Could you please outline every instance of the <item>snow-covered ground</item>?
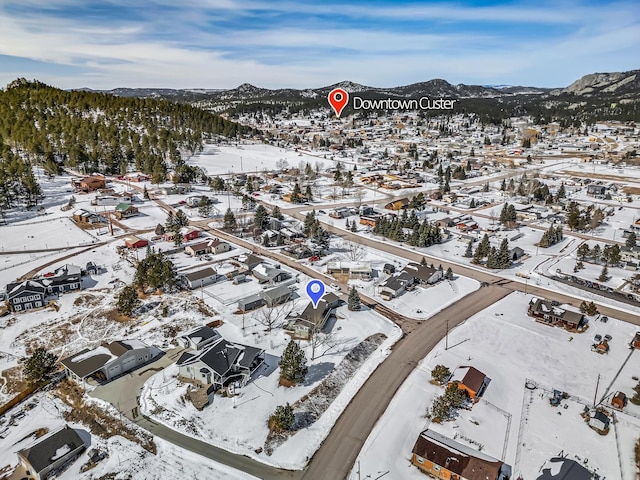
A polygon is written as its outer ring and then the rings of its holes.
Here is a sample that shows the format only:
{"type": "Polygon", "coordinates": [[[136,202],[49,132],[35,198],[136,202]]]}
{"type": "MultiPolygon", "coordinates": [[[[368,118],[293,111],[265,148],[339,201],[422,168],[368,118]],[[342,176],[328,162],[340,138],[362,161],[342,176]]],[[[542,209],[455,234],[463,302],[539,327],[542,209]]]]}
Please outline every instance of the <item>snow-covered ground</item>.
{"type": "MultiPolygon", "coordinates": [[[[425,476],[410,464],[411,450],[420,432],[428,427],[475,448],[483,447],[482,451],[513,466],[514,477],[536,478],[542,463],[561,452],[589,458],[588,465],[607,478],[634,479],[635,471],[632,449],[640,430],[640,407],[628,405],[623,412],[616,413],[618,443],[612,430],[605,438],[589,428],[579,415],[584,404],[592,404],[599,374],[598,399],[605,397],[603,405],[608,405],[611,395],[620,390],[630,395],[636,382],[632,378],[640,368],[640,354],[629,349],[628,344],[638,327],[613,319],[606,323],[591,320],[586,333],[578,334],[540,324],[525,314],[530,295],[515,293],[472,317],[449,334],[449,349],[445,350],[443,341],[423,360],[403,385],[367,440],[359,456],[362,477],[390,471],[390,478],[421,479],[425,476]],[[441,424],[431,423],[425,414],[435,397],[443,393],[443,388],[430,383],[432,369],[441,363],[451,369],[463,365],[472,365],[492,379],[483,397],[470,411],[462,410],[455,420],[441,424]],[[553,387],[571,394],[567,409],[550,407],[545,390],[553,387]],[[611,351],[604,356],[590,350],[595,333],[612,335],[611,351]],[[531,392],[525,388],[526,379],[534,380],[539,387],[531,392]]],[[[357,479],[356,467],[350,478],[357,479]]]]}
{"type": "MultiPolygon", "coordinates": [[[[233,452],[253,457],[263,462],[288,469],[300,469],[313,454],[326,436],[342,411],[379,363],[385,359],[391,346],[400,338],[401,333],[399,328],[372,310],[351,312],[344,306],[337,310],[337,322],[331,327],[343,344],[337,349],[309,361],[309,372],[303,384],[290,388],[279,386],[279,358],[288,341],[288,336],[281,330],[275,330],[268,334],[252,328],[243,335],[235,325],[225,324],[220,329],[222,336],[229,340],[266,349],[266,366],[260,369],[250,382],[234,398],[216,396],[212,404],[199,411],[189,402],[183,399],[187,386],[176,378],[178,368],[174,365],[150,378],[145,385],[141,398],[142,410],[154,419],[182,432],[233,452]],[[307,394],[323,380],[340,362],[353,347],[369,336],[381,332],[388,337],[360,368],[331,405],[313,425],[297,432],[268,456],[264,453],[259,454],[254,451],[264,446],[268,431],[268,419],[278,405],[293,404],[307,394]]],[[[312,358],[309,342],[301,341],[300,345],[306,350],[307,359],[312,358]]]]}

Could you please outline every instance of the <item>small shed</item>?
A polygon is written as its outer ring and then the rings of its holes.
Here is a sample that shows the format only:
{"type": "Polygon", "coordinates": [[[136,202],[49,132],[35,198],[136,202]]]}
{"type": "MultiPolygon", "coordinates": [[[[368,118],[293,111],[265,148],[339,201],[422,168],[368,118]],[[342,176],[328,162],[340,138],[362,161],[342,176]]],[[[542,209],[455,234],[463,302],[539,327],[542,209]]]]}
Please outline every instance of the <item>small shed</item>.
{"type": "Polygon", "coordinates": [[[611,402],[612,406],[616,407],[620,409],[624,408],[627,402],[627,398],[625,394],[619,391],[612,397],[611,402]]]}
{"type": "Polygon", "coordinates": [[[637,333],[636,331],[634,338],[632,342],[632,346],[637,349],[640,349],[640,331],[638,331],[637,333]]]}
{"type": "Polygon", "coordinates": [[[610,417],[600,410],[599,409],[598,411],[592,412],[590,416],[589,425],[592,428],[599,431],[604,432],[608,430],[610,422],[610,417]]]}

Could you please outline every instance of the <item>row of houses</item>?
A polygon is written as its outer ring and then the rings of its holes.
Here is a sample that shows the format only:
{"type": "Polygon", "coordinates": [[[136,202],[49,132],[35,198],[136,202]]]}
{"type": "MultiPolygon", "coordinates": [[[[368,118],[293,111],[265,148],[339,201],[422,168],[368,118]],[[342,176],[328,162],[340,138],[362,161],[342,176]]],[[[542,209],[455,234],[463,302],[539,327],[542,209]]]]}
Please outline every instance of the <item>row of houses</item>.
{"type": "Polygon", "coordinates": [[[29,279],[24,281],[9,283],[6,287],[6,297],[12,311],[17,312],[39,308],[45,306],[47,298],[51,296],[58,296],[63,293],[82,289],[82,270],[79,266],[71,265],[64,265],[46,277],[29,279]]]}

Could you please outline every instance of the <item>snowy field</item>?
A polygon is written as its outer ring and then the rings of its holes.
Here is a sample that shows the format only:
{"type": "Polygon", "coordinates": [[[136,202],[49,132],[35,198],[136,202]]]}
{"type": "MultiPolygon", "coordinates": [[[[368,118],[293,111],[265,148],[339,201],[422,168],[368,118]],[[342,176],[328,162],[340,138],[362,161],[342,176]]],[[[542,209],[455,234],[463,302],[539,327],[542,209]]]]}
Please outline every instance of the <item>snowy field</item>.
{"type": "MultiPolygon", "coordinates": [[[[591,320],[586,333],[578,334],[542,325],[526,315],[526,309],[531,296],[515,293],[477,314],[451,332],[448,339],[449,349],[445,350],[443,340],[419,365],[403,385],[367,440],[359,456],[363,476],[389,472],[389,478],[421,479],[425,476],[410,464],[411,450],[420,432],[430,428],[476,448],[483,446],[482,451],[513,466],[514,478],[536,479],[543,462],[562,451],[570,455],[589,456],[589,466],[610,479],[632,480],[634,476],[633,446],[640,430],[640,407],[627,406],[624,412],[617,413],[620,442],[616,443],[613,430],[604,438],[588,427],[579,415],[582,410],[577,404],[593,404],[597,375],[601,375],[598,399],[603,398],[605,406],[612,393],[620,390],[630,395],[635,382],[631,377],[640,370],[640,355],[629,350],[628,344],[638,327],[612,319],[606,324],[591,320]],[[455,420],[441,424],[430,423],[425,414],[435,397],[443,393],[443,388],[430,383],[432,369],[441,363],[451,369],[463,365],[472,365],[492,379],[483,397],[470,411],[462,410],[455,420]],[[534,392],[533,399],[549,387],[568,392],[572,397],[568,409],[551,407],[546,399],[536,400],[526,409],[529,392],[524,386],[527,378],[540,385],[534,392]],[[601,356],[590,349],[595,333],[613,336],[610,353],[601,356]],[[618,458],[619,454],[624,468],[621,476],[618,458]]],[[[358,479],[355,468],[350,480],[358,479]]]]}
{"type": "MultiPolygon", "coordinates": [[[[115,436],[105,440],[91,434],[84,425],[69,423],[70,427],[77,429],[87,448],[64,472],[55,478],[62,480],[87,480],[101,478],[133,478],[144,479],[175,478],[205,478],[209,480],[255,480],[255,477],[243,473],[177,447],[161,439],[156,437],[157,454],[153,455],[138,444],[119,436],[115,436]],[[81,472],[81,467],[89,461],[88,452],[96,447],[109,455],[94,468],[85,472],[81,472]]],[[[34,443],[33,432],[45,428],[52,432],[64,426],[66,422],[61,417],[61,412],[70,408],[56,398],[52,398],[49,394],[38,393],[29,400],[38,403],[33,409],[26,411],[25,417],[17,421],[16,425],[8,426],[7,437],[0,440],[0,465],[12,469],[20,463],[16,452],[34,443]]],[[[19,406],[6,414],[11,415],[17,411],[19,406]]]]}
{"type": "MultiPolygon", "coordinates": [[[[370,310],[350,313],[345,306],[338,309],[336,321],[332,328],[344,342],[339,349],[309,361],[309,372],[303,384],[290,388],[278,386],[279,370],[278,366],[279,358],[290,338],[281,330],[275,330],[268,334],[264,334],[264,328],[249,328],[244,332],[235,325],[225,323],[219,330],[223,338],[240,343],[265,349],[267,354],[266,364],[235,397],[227,398],[216,396],[213,403],[200,412],[189,402],[182,400],[188,386],[176,379],[178,368],[174,365],[150,378],[145,385],[141,398],[142,410],[156,421],[163,423],[184,433],[236,453],[250,456],[260,461],[283,468],[301,469],[317,449],[344,408],[380,362],[386,358],[392,345],[401,337],[400,329],[380,315],[370,310]],[[267,420],[278,405],[293,404],[317,386],[356,344],[374,333],[383,333],[388,337],[359,369],[331,405],[312,426],[298,431],[270,455],[255,453],[256,448],[264,447],[268,432],[267,420]]],[[[311,356],[309,342],[300,341],[309,360],[311,356]]]]}

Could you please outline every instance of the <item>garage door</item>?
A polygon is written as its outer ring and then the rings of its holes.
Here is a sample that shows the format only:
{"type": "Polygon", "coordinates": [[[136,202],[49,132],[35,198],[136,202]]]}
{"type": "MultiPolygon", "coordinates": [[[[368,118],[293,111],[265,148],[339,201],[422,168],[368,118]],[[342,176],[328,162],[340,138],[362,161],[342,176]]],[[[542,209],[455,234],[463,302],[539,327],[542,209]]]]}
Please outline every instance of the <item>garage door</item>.
{"type": "Polygon", "coordinates": [[[126,372],[132,369],[136,366],[136,360],[135,356],[131,356],[122,362],[122,366],[123,372],[126,372]]]}
{"type": "Polygon", "coordinates": [[[120,374],[122,370],[121,366],[120,364],[116,364],[116,365],[109,367],[108,371],[109,375],[109,378],[112,378],[120,374]]]}

